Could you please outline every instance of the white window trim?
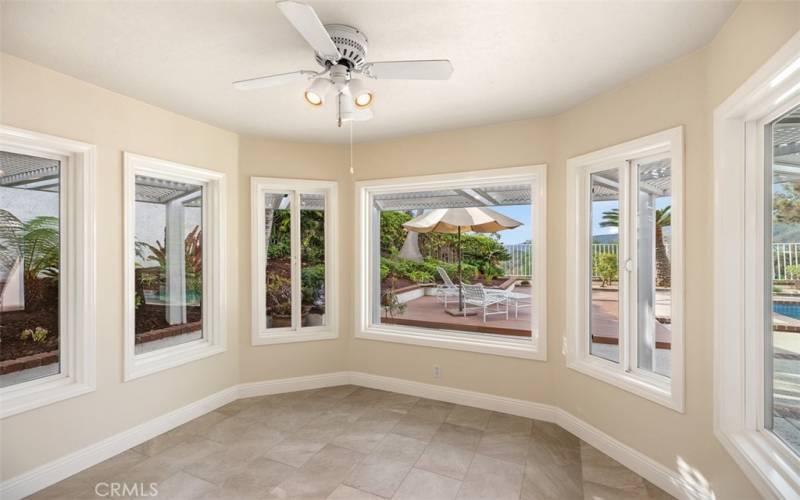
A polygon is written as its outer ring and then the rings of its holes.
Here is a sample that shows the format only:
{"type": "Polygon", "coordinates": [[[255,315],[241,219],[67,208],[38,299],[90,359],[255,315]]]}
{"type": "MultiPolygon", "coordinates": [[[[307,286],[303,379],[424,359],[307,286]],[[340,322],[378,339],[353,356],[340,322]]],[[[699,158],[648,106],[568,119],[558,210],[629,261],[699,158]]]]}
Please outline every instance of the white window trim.
{"type": "Polygon", "coordinates": [[[443,348],[545,361],[547,356],[546,305],[547,288],[546,275],[546,206],[546,164],[414,177],[361,181],[356,183],[356,210],[357,246],[355,254],[356,280],[355,300],[356,312],[356,338],[443,348]],[[416,191],[504,184],[531,184],[534,252],[532,256],[533,260],[535,295],[532,299],[537,313],[532,320],[532,335],[530,339],[503,337],[497,335],[438,330],[398,325],[374,325],[371,320],[372,290],[371,270],[374,264],[370,247],[372,232],[370,213],[374,195],[386,192],[416,191]]]}
{"type": "Polygon", "coordinates": [[[764,275],[764,248],[760,248],[765,234],[763,145],[759,125],[781,111],[800,104],[800,73],[800,33],[794,37],[734,93],[714,111],[714,361],[714,431],[719,440],[762,494],[769,498],[795,498],[800,496],[800,470],[797,456],[770,431],[764,429],[764,275]]]}
{"type": "Polygon", "coordinates": [[[95,333],[96,286],[95,275],[95,165],[96,150],[93,145],[6,126],[0,126],[0,145],[5,148],[36,156],[54,157],[61,160],[61,206],[60,225],[61,235],[60,304],[60,355],[61,369],[59,374],[42,378],[0,389],[0,419],[16,414],[94,391],[96,386],[95,333]]]}
{"type": "Polygon", "coordinates": [[[257,177],[251,177],[251,259],[253,279],[251,283],[251,341],[252,345],[262,345],[334,339],[338,337],[339,278],[337,229],[338,211],[337,181],[331,181],[257,177]],[[271,192],[292,193],[294,197],[291,206],[293,211],[300,211],[299,194],[321,193],[325,195],[325,292],[326,325],[301,327],[300,300],[300,219],[295,216],[292,220],[292,264],[293,268],[292,315],[295,326],[283,328],[266,328],[266,290],[263,285],[266,281],[266,254],[263,250],[266,246],[264,229],[265,219],[265,194],[271,192]]]}
{"type": "Polygon", "coordinates": [[[226,296],[225,261],[226,240],[225,235],[226,210],[225,195],[225,175],[219,172],[125,152],[124,157],[124,340],[124,380],[128,381],[224,352],[227,348],[227,333],[225,327],[226,296]],[[202,213],[203,229],[203,293],[202,322],[203,338],[139,355],[135,353],[135,177],[139,174],[181,182],[200,183],[204,184],[202,213]]]}
{"type": "MultiPolygon", "coordinates": [[[[683,236],[683,127],[676,127],[671,129],[570,159],[567,163],[567,278],[566,282],[567,324],[565,347],[568,367],[604,381],[679,412],[684,411],[683,236]],[[671,334],[671,374],[669,378],[633,368],[636,339],[624,341],[635,336],[633,332],[626,332],[624,322],[620,321],[620,363],[615,363],[590,354],[588,325],[590,301],[586,286],[590,281],[588,260],[588,186],[590,173],[618,166],[626,167],[628,161],[651,155],[668,153],[670,157],[673,190],[671,208],[672,228],[679,228],[671,233],[671,334]]],[[[629,309],[627,295],[619,298],[624,310],[629,309]]],[[[627,254],[623,237],[620,248],[624,261],[627,254]]],[[[630,217],[623,216],[623,223],[630,227],[630,217]]],[[[623,226],[619,233],[631,232],[623,226]]],[[[621,215],[628,208],[620,206],[621,215]]]]}

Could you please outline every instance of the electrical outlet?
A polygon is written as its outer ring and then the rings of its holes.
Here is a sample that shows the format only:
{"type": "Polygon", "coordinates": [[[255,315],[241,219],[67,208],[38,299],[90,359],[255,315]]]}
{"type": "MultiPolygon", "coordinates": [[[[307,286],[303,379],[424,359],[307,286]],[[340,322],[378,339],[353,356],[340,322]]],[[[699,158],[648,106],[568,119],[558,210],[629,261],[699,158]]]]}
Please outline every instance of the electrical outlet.
{"type": "Polygon", "coordinates": [[[432,370],[433,376],[435,379],[441,378],[441,367],[438,365],[434,365],[432,370]]]}

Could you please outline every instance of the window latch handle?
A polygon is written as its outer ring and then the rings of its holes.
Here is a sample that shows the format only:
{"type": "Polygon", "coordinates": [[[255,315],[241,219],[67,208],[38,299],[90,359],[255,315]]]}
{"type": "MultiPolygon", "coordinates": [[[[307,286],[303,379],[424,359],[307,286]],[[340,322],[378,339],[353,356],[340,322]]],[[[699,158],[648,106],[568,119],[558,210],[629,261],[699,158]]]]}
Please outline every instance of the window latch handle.
{"type": "Polygon", "coordinates": [[[633,266],[632,259],[627,259],[625,263],[625,269],[627,272],[631,272],[633,270],[633,266]]]}

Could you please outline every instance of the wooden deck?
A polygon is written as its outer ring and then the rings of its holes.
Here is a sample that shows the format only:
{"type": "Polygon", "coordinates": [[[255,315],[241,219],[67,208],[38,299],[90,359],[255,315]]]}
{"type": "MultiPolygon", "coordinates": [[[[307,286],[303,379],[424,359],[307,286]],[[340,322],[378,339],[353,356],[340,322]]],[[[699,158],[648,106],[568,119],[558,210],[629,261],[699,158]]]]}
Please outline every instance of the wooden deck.
{"type": "MultiPolygon", "coordinates": [[[[406,303],[406,311],[392,318],[382,311],[381,323],[403,325],[445,330],[484,333],[515,336],[531,337],[531,315],[536,314],[534,306],[524,308],[519,310],[517,319],[515,318],[513,304],[509,309],[509,320],[503,315],[489,315],[485,323],[481,314],[464,317],[448,314],[444,309],[444,304],[432,296],[425,296],[406,303]]],[[[618,304],[615,291],[603,290],[593,292],[592,317],[592,341],[596,343],[618,345],[618,304]]],[[[656,348],[668,350],[671,346],[671,334],[669,326],[656,322],[656,348]]],[[[513,291],[530,295],[532,290],[528,287],[516,287],[513,291]]],[[[457,309],[457,302],[448,304],[449,309],[457,309]]]]}
{"type": "MultiPolygon", "coordinates": [[[[489,315],[484,323],[482,314],[464,316],[454,316],[445,312],[443,303],[438,301],[435,296],[425,296],[405,303],[407,307],[404,313],[391,318],[382,312],[382,323],[416,326],[427,328],[517,336],[531,337],[531,315],[535,313],[533,306],[519,309],[517,318],[515,318],[515,309],[512,304],[509,308],[509,317],[507,321],[504,315],[489,315]]],[[[531,291],[529,287],[515,287],[514,292],[529,294],[531,291]]],[[[457,300],[448,304],[448,309],[458,309],[457,300]]]]}

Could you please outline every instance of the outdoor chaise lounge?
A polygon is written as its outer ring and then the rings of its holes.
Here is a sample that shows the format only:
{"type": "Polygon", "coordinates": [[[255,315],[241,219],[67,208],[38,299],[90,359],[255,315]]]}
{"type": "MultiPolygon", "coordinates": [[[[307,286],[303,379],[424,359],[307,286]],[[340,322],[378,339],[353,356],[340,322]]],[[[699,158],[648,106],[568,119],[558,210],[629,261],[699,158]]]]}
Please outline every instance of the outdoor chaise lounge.
{"type": "Polygon", "coordinates": [[[484,288],[481,284],[471,285],[463,284],[464,317],[466,317],[469,306],[481,309],[483,313],[483,321],[486,322],[487,315],[500,314],[504,314],[507,320],[509,316],[508,299],[506,293],[492,293],[484,288]],[[496,306],[494,311],[490,311],[490,306],[496,306]]]}

